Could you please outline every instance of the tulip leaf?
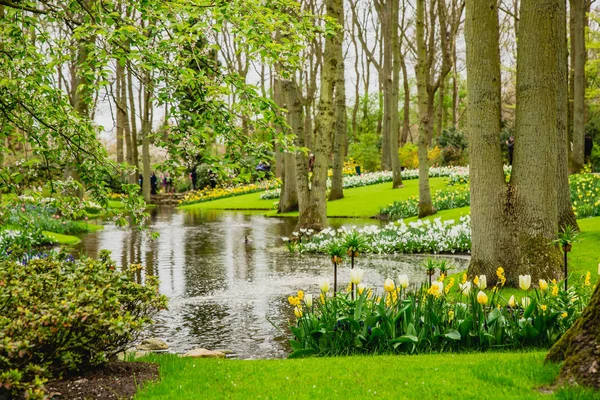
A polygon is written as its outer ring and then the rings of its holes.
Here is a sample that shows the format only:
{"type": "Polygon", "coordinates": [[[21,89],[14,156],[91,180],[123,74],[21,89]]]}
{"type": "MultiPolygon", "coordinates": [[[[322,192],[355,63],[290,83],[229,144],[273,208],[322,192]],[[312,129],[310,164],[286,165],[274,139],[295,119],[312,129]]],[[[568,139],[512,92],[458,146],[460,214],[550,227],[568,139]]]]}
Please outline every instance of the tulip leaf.
{"type": "Polygon", "coordinates": [[[303,349],[303,345],[299,342],[295,340],[290,340],[289,342],[293,350],[301,350],[303,349]]]}
{"type": "Polygon", "coordinates": [[[314,349],[300,349],[302,350],[297,350],[291,353],[288,357],[289,359],[302,358],[309,357],[316,353],[314,349]]]}
{"type": "Polygon", "coordinates": [[[348,317],[345,317],[338,319],[338,322],[348,322],[354,330],[358,331],[359,329],[360,331],[360,326],[359,322],[354,319],[348,317]]]}
{"type": "Polygon", "coordinates": [[[370,339],[371,340],[373,340],[377,338],[385,335],[385,332],[381,329],[378,327],[374,327],[371,332],[370,339]]]}
{"type": "Polygon", "coordinates": [[[450,339],[455,340],[461,340],[461,333],[454,329],[449,329],[443,336],[450,339]]]}
{"type": "Polygon", "coordinates": [[[316,339],[319,339],[322,335],[326,333],[326,330],[323,328],[319,330],[314,330],[310,332],[310,336],[316,339]]]}
{"type": "Polygon", "coordinates": [[[408,334],[404,336],[417,336],[417,332],[413,324],[411,322],[406,329],[406,334],[408,334]]]}
{"type": "Polygon", "coordinates": [[[394,348],[397,348],[400,344],[405,343],[412,343],[417,344],[419,340],[417,336],[411,335],[404,335],[400,337],[389,342],[391,344],[393,344],[394,348]]]}
{"type": "Polygon", "coordinates": [[[360,320],[360,319],[362,312],[363,305],[366,298],[366,295],[361,295],[358,299],[356,305],[356,307],[354,311],[354,319],[356,320],[360,320]]]}
{"type": "Polygon", "coordinates": [[[528,318],[529,318],[537,306],[537,301],[534,297],[534,299],[531,299],[529,306],[528,306],[523,315],[523,318],[527,319],[528,318]]]}
{"type": "Polygon", "coordinates": [[[472,325],[473,319],[471,316],[469,316],[459,324],[458,330],[461,335],[461,337],[466,337],[472,325]]]}
{"type": "Polygon", "coordinates": [[[487,319],[487,323],[490,325],[492,325],[502,314],[501,310],[496,308],[495,308],[488,314],[487,319]]]}
{"type": "Polygon", "coordinates": [[[301,338],[302,336],[301,330],[299,328],[295,327],[290,327],[290,329],[293,335],[297,338],[301,338]]]}

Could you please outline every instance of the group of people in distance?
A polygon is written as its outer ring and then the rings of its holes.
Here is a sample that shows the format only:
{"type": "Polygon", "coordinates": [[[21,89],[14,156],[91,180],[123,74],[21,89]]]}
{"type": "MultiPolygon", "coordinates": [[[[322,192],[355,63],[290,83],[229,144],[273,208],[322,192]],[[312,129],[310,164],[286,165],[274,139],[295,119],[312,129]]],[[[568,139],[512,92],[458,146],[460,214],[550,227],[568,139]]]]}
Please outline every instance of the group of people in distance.
{"type": "MultiPolygon", "coordinates": [[[[173,184],[172,178],[168,172],[161,174],[159,178],[154,171],[151,174],[150,180],[151,194],[153,195],[157,194],[159,190],[158,187],[160,181],[161,186],[162,185],[164,193],[174,193],[175,190],[173,184]]],[[[143,175],[139,173],[138,182],[141,189],[143,186],[143,175]]]]}

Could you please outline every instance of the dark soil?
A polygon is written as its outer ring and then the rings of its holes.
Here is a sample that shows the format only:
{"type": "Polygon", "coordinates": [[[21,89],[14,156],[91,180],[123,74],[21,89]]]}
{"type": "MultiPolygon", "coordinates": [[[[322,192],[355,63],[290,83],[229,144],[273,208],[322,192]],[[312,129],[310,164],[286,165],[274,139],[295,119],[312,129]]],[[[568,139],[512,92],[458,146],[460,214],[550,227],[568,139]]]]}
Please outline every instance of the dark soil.
{"type": "Polygon", "coordinates": [[[158,365],[154,364],[137,362],[113,362],[104,366],[86,371],[77,375],[66,377],[60,380],[48,382],[46,386],[47,392],[51,399],[85,400],[89,399],[131,399],[139,388],[146,382],[155,380],[159,378],[158,365]]]}

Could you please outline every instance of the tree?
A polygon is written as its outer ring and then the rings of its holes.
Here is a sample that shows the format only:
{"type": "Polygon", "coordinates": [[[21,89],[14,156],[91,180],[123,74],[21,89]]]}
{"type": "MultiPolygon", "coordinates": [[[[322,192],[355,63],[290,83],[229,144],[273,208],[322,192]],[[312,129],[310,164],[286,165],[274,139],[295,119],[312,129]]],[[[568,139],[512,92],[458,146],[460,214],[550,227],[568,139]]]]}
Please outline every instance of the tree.
{"type": "Polygon", "coordinates": [[[497,266],[505,266],[509,283],[516,284],[518,274],[529,274],[536,278],[561,278],[560,255],[558,248],[548,245],[558,232],[559,138],[560,130],[556,124],[565,117],[556,109],[560,101],[565,101],[564,91],[560,94],[559,83],[565,70],[566,57],[561,49],[566,31],[561,26],[565,21],[566,5],[559,0],[521,1],[517,58],[517,100],[514,162],[510,183],[504,183],[498,138],[500,131],[500,106],[499,85],[500,77],[498,15],[495,1],[477,2],[470,0],[467,4],[467,64],[469,99],[469,129],[472,141],[470,148],[471,172],[472,258],[469,270],[470,274],[484,274],[494,277],[497,266]]]}
{"type": "Polygon", "coordinates": [[[573,79],[573,145],[572,158],[574,170],[578,171],[582,168],[585,162],[584,157],[585,116],[585,67],[586,59],[585,40],[586,0],[570,0],[571,24],[572,24],[571,31],[572,35],[571,40],[573,79]]]}
{"type": "Polygon", "coordinates": [[[333,0],[331,10],[332,14],[330,15],[338,25],[339,30],[331,42],[334,48],[336,64],[336,71],[334,95],[335,121],[332,134],[333,142],[333,163],[330,194],[329,201],[343,198],[343,174],[344,160],[347,129],[345,70],[343,52],[344,30],[344,13],[343,0],[333,0]]]}
{"type": "Polygon", "coordinates": [[[599,340],[600,336],[600,284],[597,284],[589,303],[575,323],[550,350],[546,357],[546,362],[563,363],[556,383],[571,385],[576,384],[600,390],[599,366],[600,352],[599,340]]]}

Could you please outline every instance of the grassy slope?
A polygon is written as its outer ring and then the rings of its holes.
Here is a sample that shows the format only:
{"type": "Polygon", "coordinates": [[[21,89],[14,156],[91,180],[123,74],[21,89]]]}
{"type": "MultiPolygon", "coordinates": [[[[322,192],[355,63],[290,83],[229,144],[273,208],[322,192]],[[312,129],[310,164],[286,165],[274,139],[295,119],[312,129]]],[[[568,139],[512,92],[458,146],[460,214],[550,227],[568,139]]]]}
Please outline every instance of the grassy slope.
{"type": "MultiPolygon", "coordinates": [[[[327,213],[328,217],[371,217],[379,214],[380,207],[390,204],[397,200],[404,200],[411,196],[418,196],[418,180],[408,180],[403,183],[405,188],[393,190],[390,183],[385,183],[344,190],[344,199],[328,202],[327,213]]],[[[260,192],[246,195],[238,196],[180,207],[185,210],[202,209],[239,209],[246,210],[251,209],[272,210],[278,199],[260,200],[260,192]]],[[[430,183],[432,192],[446,187],[447,178],[431,178],[430,183]]],[[[297,213],[287,213],[279,216],[297,216],[297,213]]],[[[276,215],[274,211],[268,215],[276,215]]]]}
{"type": "Polygon", "coordinates": [[[544,365],[544,352],[528,353],[482,353],[478,354],[320,358],[297,360],[233,360],[183,359],[173,355],[155,355],[147,357],[143,361],[153,361],[160,365],[161,381],[151,385],[137,395],[135,399],[255,399],[259,398],[280,399],[361,399],[373,397],[388,399],[543,399],[595,399],[593,392],[576,389],[562,389],[551,395],[541,393],[538,388],[551,384],[559,369],[557,365],[544,365]]]}

